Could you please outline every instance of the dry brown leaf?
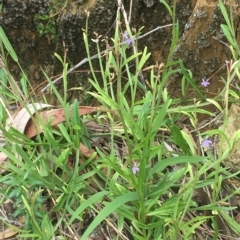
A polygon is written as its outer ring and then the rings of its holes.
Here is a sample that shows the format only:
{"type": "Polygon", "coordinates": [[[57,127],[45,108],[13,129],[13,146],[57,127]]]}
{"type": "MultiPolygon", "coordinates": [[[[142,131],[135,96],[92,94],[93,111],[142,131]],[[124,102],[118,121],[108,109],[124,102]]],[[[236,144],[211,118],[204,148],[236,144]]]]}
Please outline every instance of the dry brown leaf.
{"type": "MultiPolygon", "coordinates": [[[[27,109],[25,108],[22,109],[18,112],[11,118],[8,119],[8,126],[12,126],[12,127],[17,129],[19,132],[24,133],[30,138],[34,137],[37,133],[41,133],[43,129],[36,129],[34,124],[33,123],[32,119],[33,117],[35,124],[36,122],[36,126],[40,126],[40,122],[37,121],[37,117],[35,116],[31,117],[35,113],[35,109],[39,110],[45,108],[54,107],[51,105],[38,103],[34,103],[34,106],[33,104],[29,104],[27,105],[27,109]]],[[[53,109],[47,111],[39,112],[39,114],[43,121],[46,123],[52,120],[52,126],[56,126],[57,124],[66,121],[64,109],[53,109]]],[[[102,107],[94,107],[82,106],[80,107],[79,108],[79,114],[82,115],[88,114],[97,111],[111,111],[102,107]]],[[[7,158],[7,157],[4,153],[0,152],[0,164],[2,164],[7,158]]]]}
{"type": "Polygon", "coordinates": [[[89,149],[83,144],[81,142],[79,147],[80,151],[84,157],[89,158],[90,158],[91,154],[95,151],[91,149],[89,149]]]}
{"type": "Polygon", "coordinates": [[[2,240],[3,239],[7,239],[14,236],[19,232],[13,229],[9,228],[8,229],[4,230],[6,231],[0,232],[0,239],[2,240]]]}
{"type": "MultiPolygon", "coordinates": [[[[8,228],[2,232],[0,232],[0,238],[1,240],[6,239],[7,239],[14,236],[19,233],[20,229],[18,232],[17,229],[18,228],[8,228]]],[[[22,217],[19,221],[18,220],[19,224],[23,224],[25,221],[25,217],[22,217]]]]}
{"type": "MultiPolygon", "coordinates": [[[[50,120],[52,126],[55,126],[60,123],[65,121],[66,120],[65,115],[65,110],[63,109],[52,109],[54,110],[44,111],[39,113],[40,116],[42,120],[46,123],[48,123],[50,120]]],[[[32,120],[30,120],[28,125],[25,130],[25,135],[31,138],[37,135],[37,133],[41,133],[42,132],[42,128],[36,129],[34,124],[32,120]]],[[[79,108],[79,114],[82,115],[83,115],[98,111],[103,109],[100,107],[94,107],[82,106],[80,107],[79,108]]],[[[41,126],[41,122],[37,121],[37,117],[35,115],[34,117],[34,121],[36,124],[36,126],[41,126]]],[[[70,115],[71,117],[71,112],[70,115]]]]}
{"type": "Polygon", "coordinates": [[[26,108],[22,108],[19,112],[18,111],[14,117],[13,115],[13,120],[12,127],[18,130],[19,132],[24,133],[26,126],[28,122],[31,118],[31,116],[35,113],[35,109],[38,110],[46,108],[53,107],[52,105],[47,104],[35,103],[34,105],[32,104],[28,104],[26,108]]]}

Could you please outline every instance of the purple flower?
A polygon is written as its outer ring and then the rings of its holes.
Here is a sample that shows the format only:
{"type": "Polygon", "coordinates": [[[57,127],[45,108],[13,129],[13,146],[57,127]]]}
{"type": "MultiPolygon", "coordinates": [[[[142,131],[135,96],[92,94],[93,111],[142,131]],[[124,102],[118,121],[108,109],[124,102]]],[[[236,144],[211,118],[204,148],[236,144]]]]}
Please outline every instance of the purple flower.
{"type": "Polygon", "coordinates": [[[126,43],[129,45],[131,45],[133,43],[133,39],[131,38],[130,37],[128,33],[127,32],[126,30],[123,34],[123,37],[125,41],[123,42],[126,43]]]}
{"type": "Polygon", "coordinates": [[[132,169],[133,173],[136,174],[139,172],[139,167],[138,167],[136,162],[134,162],[132,169]]]}
{"type": "Polygon", "coordinates": [[[202,144],[201,144],[203,148],[208,148],[213,144],[211,140],[207,139],[203,141],[202,144]]]}
{"type": "Polygon", "coordinates": [[[210,79],[202,79],[201,86],[206,87],[209,85],[210,85],[209,80],[210,79]]]}

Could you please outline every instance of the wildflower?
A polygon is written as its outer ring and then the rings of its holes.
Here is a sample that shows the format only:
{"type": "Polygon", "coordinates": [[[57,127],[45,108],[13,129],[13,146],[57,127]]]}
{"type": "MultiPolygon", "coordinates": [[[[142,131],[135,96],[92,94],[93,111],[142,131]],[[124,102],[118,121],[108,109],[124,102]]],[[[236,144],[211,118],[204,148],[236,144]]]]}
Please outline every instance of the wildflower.
{"type": "Polygon", "coordinates": [[[209,85],[210,85],[209,80],[210,79],[202,79],[201,86],[206,87],[209,85]]]}
{"type": "Polygon", "coordinates": [[[213,144],[211,140],[207,139],[203,141],[202,144],[201,144],[203,148],[208,148],[213,144]]]}
{"type": "Polygon", "coordinates": [[[123,37],[125,41],[123,42],[126,43],[129,45],[131,45],[133,43],[133,39],[131,38],[127,32],[126,30],[123,34],[123,37]]]}
{"type": "Polygon", "coordinates": [[[132,169],[133,173],[136,174],[139,172],[139,167],[138,167],[136,162],[134,162],[132,169]]]}

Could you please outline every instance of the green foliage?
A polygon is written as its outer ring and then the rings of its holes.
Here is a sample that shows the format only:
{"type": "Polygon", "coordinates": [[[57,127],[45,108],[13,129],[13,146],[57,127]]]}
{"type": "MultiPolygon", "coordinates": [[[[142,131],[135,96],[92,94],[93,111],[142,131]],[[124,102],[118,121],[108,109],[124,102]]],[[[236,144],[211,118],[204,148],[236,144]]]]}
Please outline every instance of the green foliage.
{"type": "Polygon", "coordinates": [[[42,22],[37,24],[37,31],[39,32],[40,36],[42,36],[49,35],[53,41],[54,39],[56,42],[58,38],[57,34],[56,23],[54,19],[52,18],[49,19],[48,15],[37,15],[36,14],[35,19],[39,21],[37,22],[42,22]]]}
{"type": "MultiPolygon", "coordinates": [[[[229,156],[234,145],[240,136],[238,130],[231,139],[227,139],[225,132],[218,129],[203,131],[199,126],[197,114],[202,113],[212,116],[215,114],[204,109],[205,106],[214,106],[225,114],[223,121],[226,125],[229,101],[235,102],[239,97],[238,93],[230,88],[232,81],[239,73],[239,60],[227,63],[227,74],[226,83],[219,97],[206,99],[201,89],[193,79],[194,74],[187,70],[181,60],[173,61],[172,55],[177,43],[179,30],[178,22],[175,22],[176,3],[174,0],[173,9],[165,1],[161,0],[173,18],[173,39],[165,65],[147,66],[150,55],[146,46],[140,51],[135,40],[140,32],[131,33],[129,28],[127,42],[124,36],[124,32],[120,25],[116,25],[115,35],[108,43],[109,47],[101,52],[100,40],[108,41],[99,37],[93,40],[96,44],[100,74],[96,75],[96,70],[90,55],[88,29],[88,18],[83,35],[91,71],[90,81],[93,90],[87,94],[97,99],[100,104],[111,111],[99,112],[95,115],[82,117],[79,113],[78,101],[67,102],[67,67],[66,56],[55,55],[63,66],[63,79],[64,93],[62,97],[45,72],[44,74],[51,87],[51,92],[55,95],[64,111],[66,120],[55,128],[51,127],[51,120],[47,123],[40,118],[40,113],[35,106],[36,124],[40,125],[43,132],[31,140],[14,128],[7,126],[7,109],[4,105],[4,100],[18,101],[29,111],[23,96],[27,96],[29,101],[35,104],[28,91],[28,80],[25,73],[20,82],[21,89],[19,94],[15,95],[16,85],[7,68],[0,71],[0,76],[2,80],[0,110],[0,129],[5,139],[5,145],[0,145],[0,151],[8,156],[8,161],[4,162],[5,172],[0,178],[2,202],[10,198],[15,204],[14,218],[25,216],[24,228],[19,231],[18,237],[28,239],[67,239],[75,231],[74,226],[85,226],[77,238],[84,240],[100,225],[105,222],[117,229],[115,239],[127,239],[126,231],[136,240],[194,239],[198,230],[210,222],[215,233],[212,239],[217,239],[222,230],[216,217],[223,219],[231,231],[240,234],[237,222],[226,213],[235,208],[222,205],[239,192],[239,188],[229,190],[230,194],[222,197],[223,182],[231,178],[237,178],[237,173],[230,173],[228,169],[222,166],[222,161],[229,156]],[[166,83],[177,71],[182,73],[181,91],[185,101],[188,95],[188,89],[193,88],[198,95],[198,99],[189,99],[182,106],[182,100],[169,96],[166,83]],[[226,141],[228,148],[215,157],[210,150],[202,145],[203,139],[211,139],[217,135],[221,141],[226,141]],[[103,137],[108,140],[108,147],[99,145],[88,159],[85,159],[79,147],[81,143],[90,149],[92,138],[103,137]],[[107,123],[110,129],[108,133],[90,135],[83,120],[96,119],[96,123],[107,123]],[[180,116],[186,116],[189,120],[190,133],[179,126],[180,116]],[[206,201],[199,204],[195,197],[201,191],[206,194],[206,201]],[[89,212],[94,213],[94,218],[91,223],[85,224],[89,212]],[[140,76],[144,70],[146,74],[147,84],[140,76]],[[133,47],[133,53],[129,55],[130,47],[133,47]],[[204,211],[210,212],[207,216],[204,211]]],[[[235,55],[237,47],[232,29],[232,18],[229,19],[224,5],[220,1],[220,7],[227,25],[223,26],[223,31],[230,43],[235,55]]],[[[5,50],[17,63],[18,58],[0,27],[1,47],[2,54],[5,50]]],[[[42,21],[47,21],[47,25],[41,30],[43,34],[54,34],[51,29],[50,15],[38,17],[42,21]]],[[[66,5],[58,1],[53,1],[51,17],[66,5]]],[[[122,19],[119,8],[117,16],[120,23],[122,19]]]]}
{"type": "Polygon", "coordinates": [[[49,6],[46,14],[36,14],[35,16],[35,20],[37,24],[37,31],[39,32],[40,36],[45,36],[47,35],[51,40],[56,41],[57,41],[59,36],[58,36],[56,24],[56,16],[65,8],[67,4],[67,0],[66,1],[58,0],[52,0],[51,3],[51,5],[49,6]]]}
{"type": "Polygon", "coordinates": [[[227,10],[222,1],[223,0],[219,0],[219,3],[220,9],[224,18],[226,22],[226,24],[221,24],[221,27],[224,34],[230,44],[229,48],[230,48],[232,55],[235,61],[237,61],[240,55],[240,50],[238,42],[236,37],[235,27],[233,21],[234,17],[233,16],[233,9],[232,4],[229,4],[230,12],[228,15],[227,10]]]}

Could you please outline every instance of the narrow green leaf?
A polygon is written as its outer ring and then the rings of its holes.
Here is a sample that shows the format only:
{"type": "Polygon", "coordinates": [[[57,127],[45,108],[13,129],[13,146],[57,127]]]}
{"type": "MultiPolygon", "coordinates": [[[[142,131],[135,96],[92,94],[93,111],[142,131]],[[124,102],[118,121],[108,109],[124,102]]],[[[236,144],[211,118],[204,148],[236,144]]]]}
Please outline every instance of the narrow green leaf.
{"type": "Polygon", "coordinates": [[[233,36],[231,35],[229,27],[227,25],[221,24],[221,27],[225,36],[230,44],[231,45],[234,47],[235,47],[235,43],[233,39],[233,36]]]}
{"type": "Polygon", "coordinates": [[[202,98],[204,98],[204,96],[199,87],[193,80],[189,75],[189,74],[186,70],[182,62],[183,61],[179,61],[179,64],[181,68],[181,70],[183,74],[188,82],[195,90],[199,95],[202,98]]]}
{"type": "Polygon", "coordinates": [[[62,107],[65,107],[65,103],[64,100],[59,92],[55,86],[52,82],[52,81],[48,76],[43,69],[41,69],[43,73],[45,78],[46,78],[49,83],[51,87],[51,91],[52,89],[53,91],[60,103],[62,107]]]}
{"type": "Polygon", "coordinates": [[[230,95],[237,99],[239,99],[239,98],[238,94],[234,91],[230,89],[228,90],[230,95]]]}
{"type": "Polygon", "coordinates": [[[7,90],[7,87],[8,81],[6,73],[2,67],[0,70],[1,87],[1,90],[7,90]]]}
{"type": "Polygon", "coordinates": [[[170,131],[173,138],[175,142],[181,149],[186,155],[191,155],[189,149],[189,148],[179,128],[175,125],[174,124],[171,128],[170,126],[170,131]]]}
{"type": "Polygon", "coordinates": [[[229,29],[229,33],[231,32],[230,36],[231,35],[232,37],[236,37],[234,36],[235,34],[234,32],[235,30],[231,28],[233,27],[231,23],[226,9],[222,1],[223,0],[219,0],[219,6],[223,16],[226,22],[229,29]]]}
{"type": "MultiPolygon", "coordinates": [[[[100,199],[105,196],[109,194],[109,192],[107,191],[101,191],[103,192],[99,192],[95,194],[88,199],[84,202],[80,204],[80,206],[76,209],[68,222],[68,226],[70,226],[75,219],[79,219],[79,215],[87,208],[91,206],[93,204],[99,201],[99,199],[100,199]]],[[[68,207],[68,212],[69,210],[69,205],[68,207]]]]}
{"type": "Polygon", "coordinates": [[[112,213],[119,207],[125,204],[126,202],[138,200],[138,196],[136,192],[130,192],[117,198],[111,202],[106,205],[99,213],[97,216],[89,226],[84,233],[81,238],[81,240],[86,240],[87,238],[100,223],[112,213]]]}
{"type": "Polygon", "coordinates": [[[138,107],[140,111],[141,110],[138,116],[137,123],[140,125],[142,125],[142,123],[147,117],[149,113],[150,106],[152,102],[152,95],[150,91],[148,91],[145,96],[143,100],[142,99],[143,105],[135,106],[134,109],[135,111],[138,107]]]}
{"type": "Polygon", "coordinates": [[[26,233],[21,233],[17,235],[20,239],[21,237],[24,238],[30,238],[28,239],[33,238],[38,238],[38,239],[42,237],[38,234],[33,233],[35,234],[28,233],[30,234],[26,233]]]}
{"type": "Polygon", "coordinates": [[[164,5],[167,9],[169,13],[171,16],[172,18],[173,14],[171,7],[170,8],[169,4],[167,4],[165,0],[160,0],[160,2],[164,4],[164,5]]]}
{"type": "Polygon", "coordinates": [[[239,237],[240,233],[239,223],[236,222],[233,218],[229,216],[226,210],[221,210],[219,211],[221,215],[229,225],[228,225],[234,232],[238,234],[239,237]]]}
{"type": "Polygon", "coordinates": [[[141,58],[138,65],[138,69],[136,70],[140,71],[150,56],[152,54],[148,53],[147,52],[147,47],[145,47],[141,58]]]}
{"type": "Polygon", "coordinates": [[[28,167],[32,167],[33,166],[33,162],[32,161],[29,157],[29,155],[27,155],[27,153],[23,150],[22,146],[17,145],[19,144],[14,144],[13,147],[14,151],[20,155],[23,160],[24,158],[25,165],[26,163],[28,167]]]}
{"type": "Polygon", "coordinates": [[[71,151],[71,149],[69,148],[65,148],[67,149],[64,149],[60,156],[56,159],[56,168],[59,166],[63,166],[63,162],[67,160],[69,155],[71,151]]]}
{"type": "Polygon", "coordinates": [[[187,169],[183,168],[173,173],[175,174],[171,176],[171,173],[167,173],[163,175],[163,177],[157,186],[153,188],[151,192],[149,193],[148,197],[150,197],[151,195],[152,198],[158,195],[159,196],[160,196],[167,193],[172,185],[182,178],[187,169]]]}
{"type": "Polygon", "coordinates": [[[43,232],[46,238],[47,239],[51,239],[51,236],[55,235],[54,234],[52,223],[50,219],[48,214],[44,214],[46,215],[44,216],[41,224],[41,229],[43,232]]]}
{"type": "Polygon", "coordinates": [[[63,64],[63,60],[61,56],[59,54],[55,53],[54,52],[54,56],[63,64]]]}
{"type": "Polygon", "coordinates": [[[0,38],[4,45],[6,49],[15,62],[19,61],[18,60],[18,58],[8,39],[3,30],[1,26],[0,27],[0,38]]]}
{"type": "Polygon", "coordinates": [[[68,143],[72,143],[72,141],[66,128],[62,123],[59,123],[58,126],[59,129],[62,134],[67,141],[68,143]]]}
{"type": "Polygon", "coordinates": [[[24,204],[24,205],[29,213],[30,215],[31,213],[31,211],[30,206],[27,201],[25,197],[22,195],[21,197],[24,204]]]}
{"type": "Polygon", "coordinates": [[[151,169],[149,174],[151,175],[156,172],[161,172],[168,166],[177,164],[188,163],[195,163],[195,164],[201,161],[206,161],[207,159],[206,157],[188,156],[181,156],[179,157],[175,157],[164,159],[159,162],[151,169]]]}
{"type": "MultiPolygon", "coordinates": [[[[219,103],[212,99],[205,99],[212,104],[220,110],[220,112],[223,112],[223,110],[219,103]]],[[[229,91],[230,91],[230,90],[229,89],[229,91]]]]}
{"type": "Polygon", "coordinates": [[[97,90],[98,94],[97,93],[89,92],[89,94],[90,94],[96,98],[101,102],[103,103],[101,104],[107,105],[113,110],[119,109],[118,108],[118,106],[116,102],[110,98],[100,86],[90,79],[89,80],[91,84],[92,85],[93,85],[96,90],[97,90]]]}
{"type": "Polygon", "coordinates": [[[167,100],[169,101],[165,102],[154,119],[153,122],[151,129],[151,133],[153,133],[157,132],[158,129],[162,126],[163,122],[164,119],[169,105],[171,104],[171,100],[167,100]]]}
{"type": "MultiPolygon", "coordinates": [[[[121,67],[125,67],[127,63],[138,57],[140,55],[141,55],[140,51],[139,53],[135,53],[137,54],[132,55],[124,61],[121,65],[121,67]]],[[[109,69],[108,70],[109,72],[109,69]]]]}

